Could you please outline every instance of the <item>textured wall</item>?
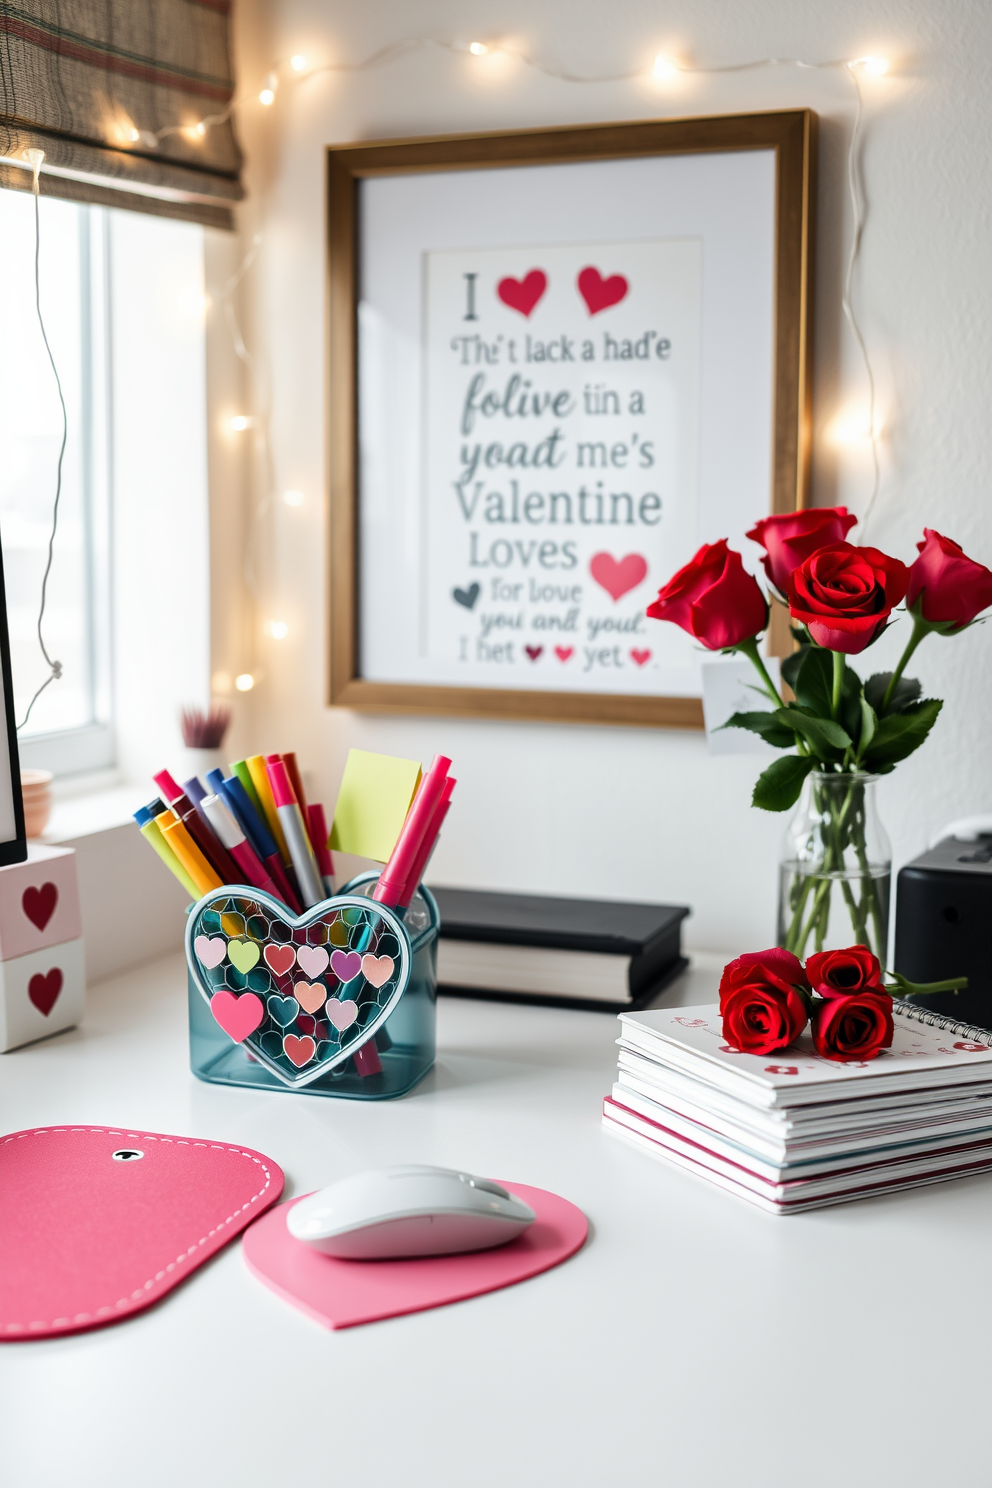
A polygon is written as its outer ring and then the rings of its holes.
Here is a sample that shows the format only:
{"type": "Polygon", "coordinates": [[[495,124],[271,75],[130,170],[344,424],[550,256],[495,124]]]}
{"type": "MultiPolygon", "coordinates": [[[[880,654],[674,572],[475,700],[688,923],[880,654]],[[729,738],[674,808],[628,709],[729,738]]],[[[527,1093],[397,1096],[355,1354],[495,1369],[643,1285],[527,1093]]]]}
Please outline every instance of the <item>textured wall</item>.
{"type": "MultiPolygon", "coordinates": [[[[259,359],[258,392],[270,404],[274,487],[304,490],[303,507],[275,504],[261,520],[262,607],[255,659],[263,678],[253,697],[256,747],[297,747],[322,795],[331,801],[350,745],[427,757],[439,747],[454,757],[461,785],[434,867],[438,881],[578,894],[673,899],[691,903],[690,944],[738,950],[767,944],[773,932],[776,854],[783,822],[748,808],[755,758],[709,758],[702,736],[665,732],[372,717],[326,708],[323,145],[354,139],[657,116],[811,106],[822,121],[817,293],[815,497],[863,509],[871,474],[862,449],[837,454],[827,430],[841,406],[863,399],[864,376],[841,315],[840,294],[851,220],[844,175],[853,111],[853,92],[844,72],[776,68],[749,73],[576,87],[510,63],[425,50],[353,76],[320,75],[282,89],[272,110],[251,105],[241,114],[251,194],[242,216],[244,234],[263,233],[259,261],[246,282],[246,320],[259,359]],[[261,623],[273,613],[288,621],[291,635],[279,643],[263,638],[261,623]]],[[[567,71],[602,72],[648,67],[656,51],[671,51],[698,65],[728,65],[768,55],[819,61],[880,52],[894,60],[890,77],[866,82],[865,176],[870,207],[855,294],[879,380],[884,480],[869,539],[908,561],[924,524],[935,525],[992,565],[988,416],[990,288],[988,161],[992,101],[987,84],[992,8],[978,0],[835,0],[825,8],[785,0],[698,0],[656,4],[586,0],[433,0],[382,0],[365,8],[303,0],[241,0],[238,68],[243,88],[254,88],[275,58],[359,60],[387,43],[414,36],[506,38],[567,71]]],[[[948,818],[992,807],[988,740],[992,731],[992,634],[979,627],[955,642],[931,638],[919,655],[919,675],[948,703],[930,743],[882,786],[881,804],[899,862],[908,860],[948,818]]],[[[872,653],[886,663],[897,645],[890,635],[872,653]]],[[[239,671],[241,660],[214,652],[214,666],[239,671]]]]}

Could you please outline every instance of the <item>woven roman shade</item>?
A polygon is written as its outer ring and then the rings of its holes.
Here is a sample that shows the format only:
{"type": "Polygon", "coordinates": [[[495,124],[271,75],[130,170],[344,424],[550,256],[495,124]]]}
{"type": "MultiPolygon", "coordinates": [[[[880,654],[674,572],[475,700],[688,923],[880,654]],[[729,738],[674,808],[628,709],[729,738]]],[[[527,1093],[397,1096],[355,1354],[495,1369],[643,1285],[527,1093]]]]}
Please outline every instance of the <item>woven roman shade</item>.
{"type": "Polygon", "coordinates": [[[240,180],[241,155],[228,114],[234,90],[229,38],[231,0],[0,0],[0,186],[30,191],[33,173],[25,165],[25,152],[36,147],[45,152],[39,189],[45,194],[183,218],[222,228],[233,228],[231,204],[243,196],[240,180]]]}

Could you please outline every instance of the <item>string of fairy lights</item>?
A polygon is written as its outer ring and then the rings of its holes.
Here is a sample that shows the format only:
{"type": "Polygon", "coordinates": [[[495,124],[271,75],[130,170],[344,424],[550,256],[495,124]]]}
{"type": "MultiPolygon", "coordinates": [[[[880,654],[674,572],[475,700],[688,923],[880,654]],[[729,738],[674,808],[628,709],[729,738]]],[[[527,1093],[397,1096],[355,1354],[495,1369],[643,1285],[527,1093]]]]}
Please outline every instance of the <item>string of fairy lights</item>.
{"type": "MultiPolygon", "coordinates": [[[[659,52],[645,65],[609,73],[577,73],[504,41],[420,36],[387,44],[360,61],[315,61],[302,52],[270,67],[259,85],[234,94],[223,110],[156,130],[142,128],[138,122],[118,121],[115,126],[119,143],[154,151],[167,137],[179,134],[193,144],[205,141],[210,130],[228,122],[247,103],[273,108],[283,88],[324,76],[362,74],[420,53],[439,51],[478,61],[500,57],[552,80],[572,86],[649,82],[663,89],[681,78],[705,78],[781,69],[833,73],[848,80],[855,104],[847,154],[846,176],[853,220],[842,291],[842,310],[861,362],[867,391],[864,410],[836,431],[838,442],[864,441],[870,447],[872,473],[869,493],[860,522],[861,541],[878,498],[881,481],[876,383],[872,362],[854,303],[855,275],[863,244],[867,202],[861,170],[864,106],[863,79],[881,78],[890,71],[890,60],[877,54],[815,61],[792,57],[769,57],[719,65],[694,65],[672,54],[659,52]]],[[[265,412],[234,414],[228,422],[233,434],[252,430],[266,470],[262,494],[253,511],[246,540],[245,581],[257,603],[260,599],[254,556],[261,522],[272,505],[276,485],[265,412]]],[[[235,310],[235,294],[256,261],[263,238],[256,233],[240,264],[218,297],[236,354],[255,384],[259,369],[245,342],[235,310]]],[[[290,628],[283,619],[268,619],[265,632],[276,641],[286,637],[290,628]]],[[[36,191],[38,172],[45,169],[40,150],[16,162],[33,169],[36,191]]],[[[252,672],[242,672],[233,681],[239,691],[250,691],[257,680],[252,672]]],[[[292,507],[304,504],[302,491],[283,491],[283,503],[292,507]]]]}

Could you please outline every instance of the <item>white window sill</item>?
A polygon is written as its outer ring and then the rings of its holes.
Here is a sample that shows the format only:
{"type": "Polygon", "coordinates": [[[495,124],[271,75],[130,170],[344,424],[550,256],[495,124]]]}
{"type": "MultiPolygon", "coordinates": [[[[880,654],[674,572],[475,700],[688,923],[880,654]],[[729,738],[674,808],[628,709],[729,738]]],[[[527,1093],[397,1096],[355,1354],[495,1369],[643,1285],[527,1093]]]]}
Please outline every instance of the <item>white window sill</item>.
{"type": "Polygon", "coordinates": [[[150,796],[149,788],[140,784],[122,785],[111,772],[106,772],[87,784],[75,783],[71,793],[56,781],[51,817],[40,841],[54,845],[118,828],[133,821],[132,813],[150,796]]]}

